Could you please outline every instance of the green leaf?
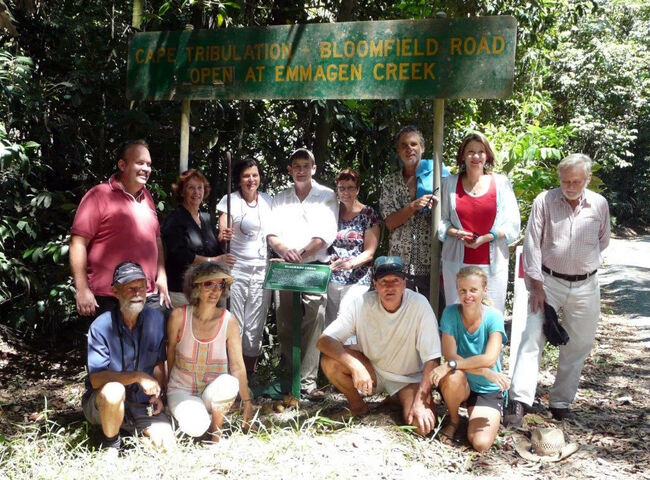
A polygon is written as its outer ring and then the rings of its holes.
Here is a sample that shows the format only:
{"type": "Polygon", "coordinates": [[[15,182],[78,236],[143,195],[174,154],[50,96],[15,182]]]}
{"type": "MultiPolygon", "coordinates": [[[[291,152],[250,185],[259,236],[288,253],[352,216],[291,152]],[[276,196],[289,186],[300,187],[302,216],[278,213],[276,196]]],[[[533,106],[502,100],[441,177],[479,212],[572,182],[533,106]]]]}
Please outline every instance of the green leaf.
{"type": "Polygon", "coordinates": [[[164,2],[160,7],[158,11],[158,15],[162,17],[163,16],[168,12],[171,7],[171,2],[164,2]]]}

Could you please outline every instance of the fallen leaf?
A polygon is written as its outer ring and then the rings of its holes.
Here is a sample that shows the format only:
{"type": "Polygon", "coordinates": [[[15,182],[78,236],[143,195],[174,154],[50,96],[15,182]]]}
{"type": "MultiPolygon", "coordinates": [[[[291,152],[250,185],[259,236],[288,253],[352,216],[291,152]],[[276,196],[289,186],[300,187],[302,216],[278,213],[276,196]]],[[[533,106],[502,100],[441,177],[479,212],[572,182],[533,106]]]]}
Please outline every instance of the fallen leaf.
{"type": "Polygon", "coordinates": [[[35,422],[40,422],[44,420],[44,416],[42,412],[33,412],[28,417],[30,421],[35,422]]]}

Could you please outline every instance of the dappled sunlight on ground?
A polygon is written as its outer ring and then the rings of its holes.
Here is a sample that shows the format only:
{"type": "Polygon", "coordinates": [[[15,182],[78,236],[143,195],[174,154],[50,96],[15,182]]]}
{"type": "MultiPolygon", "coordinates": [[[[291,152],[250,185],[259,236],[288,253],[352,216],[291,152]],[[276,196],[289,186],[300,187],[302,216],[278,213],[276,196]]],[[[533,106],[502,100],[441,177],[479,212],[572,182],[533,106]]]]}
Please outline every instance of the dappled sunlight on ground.
{"type": "MultiPolygon", "coordinates": [[[[609,263],[601,273],[603,310],[594,348],[586,363],[575,404],[576,420],[555,422],[547,411],[549,386],[553,383],[556,351],[547,347],[538,389],[540,405],[538,413],[528,413],[522,429],[501,430],[494,446],[484,454],[477,454],[464,443],[447,445],[436,438],[422,438],[401,427],[401,410],[382,404],[382,397],[370,397],[371,413],[363,418],[332,421],[327,416],[346,407],[343,397],[330,389],[326,401],[318,403],[303,402],[299,409],[285,408],[279,412],[267,407],[258,420],[256,434],[243,435],[236,417],[233,426],[218,445],[208,446],[183,439],[176,454],[163,454],[135,444],[112,468],[114,472],[146,478],[203,476],[213,474],[220,478],[470,478],[474,477],[543,479],[650,478],[646,472],[650,457],[648,412],[650,404],[650,366],[646,363],[650,353],[650,268],[609,263]],[[571,441],[580,443],[580,450],[560,463],[538,464],[522,459],[514,450],[514,439],[536,426],[560,425],[571,441]]],[[[82,447],[73,447],[77,441],[88,441],[80,410],[80,397],[83,390],[83,361],[80,352],[34,352],[4,329],[0,331],[0,431],[5,438],[17,440],[11,445],[0,442],[0,466],[31,477],[58,478],[62,475],[72,478],[100,478],[99,457],[82,447]],[[56,436],[45,424],[46,418],[71,426],[66,431],[56,428],[56,436]],[[43,412],[45,396],[48,411],[43,412]],[[14,456],[10,464],[7,455],[14,456]]],[[[437,413],[442,419],[445,410],[443,405],[437,405],[437,413]]],[[[635,245],[648,246],[647,241],[636,241],[635,245]]],[[[619,258],[613,250],[611,258],[619,258]]]]}

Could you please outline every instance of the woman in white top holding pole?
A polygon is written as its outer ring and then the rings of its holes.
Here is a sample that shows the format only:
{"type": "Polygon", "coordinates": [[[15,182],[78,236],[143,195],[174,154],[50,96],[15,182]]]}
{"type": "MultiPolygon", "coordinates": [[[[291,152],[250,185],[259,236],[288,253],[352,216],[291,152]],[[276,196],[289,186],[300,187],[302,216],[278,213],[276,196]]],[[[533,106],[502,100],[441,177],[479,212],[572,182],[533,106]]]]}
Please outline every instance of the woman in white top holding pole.
{"type": "Polygon", "coordinates": [[[258,162],[253,157],[248,157],[234,164],[232,178],[236,188],[231,197],[231,228],[227,228],[227,196],[222,197],[217,207],[220,213],[219,222],[219,240],[224,248],[226,243],[230,241],[230,252],[236,257],[236,263],[231,272],[234,281],[230,295],[231,302],[230,309],[239,322],[242,335],[242,346],[245,364],[248,375],[252,374],[262,347],[263,330],[271,300],[271,291],[262,289],[266,270],[267,256],[266,231],[271,218],[271,196],[258,190],[262,179],[262,171],[258,162]]]}

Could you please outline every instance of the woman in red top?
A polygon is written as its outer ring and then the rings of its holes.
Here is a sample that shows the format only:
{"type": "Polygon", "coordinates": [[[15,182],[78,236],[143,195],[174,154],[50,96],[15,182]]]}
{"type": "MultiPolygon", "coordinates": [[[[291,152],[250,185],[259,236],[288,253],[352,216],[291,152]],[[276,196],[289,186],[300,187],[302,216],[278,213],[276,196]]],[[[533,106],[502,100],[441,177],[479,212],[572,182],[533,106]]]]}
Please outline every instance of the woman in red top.
{"type": "Polygon", "coordinates": [[[499,311],[504,312],[508,275],[508,245],[518,238],[520,227],[519,208],[510,182],[506,176],[488,172],[494,164],[495,155],[487,139],[477,132],[467,136],[462,143],[457,154],[458,174],[444,178],[442,184],[442,197],[441,220],[438,233],[443,245],[441,257],[446,305],[458,303],[455,281],[456,273],[464,266],[474,265],[483,269],[488,276],[488,296],[499,311]]]}

